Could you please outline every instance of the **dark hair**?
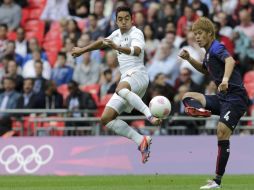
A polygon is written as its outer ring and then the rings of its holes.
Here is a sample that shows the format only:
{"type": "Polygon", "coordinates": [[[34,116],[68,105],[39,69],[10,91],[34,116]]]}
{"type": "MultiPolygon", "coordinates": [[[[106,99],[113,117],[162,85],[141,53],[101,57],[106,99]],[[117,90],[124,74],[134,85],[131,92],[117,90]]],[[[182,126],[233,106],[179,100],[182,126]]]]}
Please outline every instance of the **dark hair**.
{"type": "Polygon", "coordinates": [[[61,56],[65,58],[66,61],[67,57],[67,56],[65,52],[58,52],[58,56],[61,56]]]}
{"type": "Polygon", "coordinates": [[[112,74],[112,70],[108,68],[109,69],[105,69],[103,73],[104,75],[111,74],[112,74]]]}
{"type": "Polygon", "coordinates": [[[8,25],[4,23],[2,23],[1,25],[0,23],[0,27],[4,27],[7,31],[8,29],[8,25]]]}
{"type": "Polygon", "coordinates": [[[132,16],[132,12],[130,7],[125,6],[121,6],[117,8],[116,11],[116,19],[118,15],[118,13],[124,11],[122,12],[127,12],[131,15],[129,16],[132,16]]]}
{"type": "Polygon", "coordinates": [[[16,81],[14,77],[8,76],[6,76],[2,79],[5,80],[9,80],[15,83],[15,81],[16,81]]]}
{"type": "Polygon", "coordinates": [[[34,84],[34,79],[29,77],[30,78],[24,78],[23,82],[24,80],[24,82],[29,80],[33,82],[31,83],[34,84]]]}

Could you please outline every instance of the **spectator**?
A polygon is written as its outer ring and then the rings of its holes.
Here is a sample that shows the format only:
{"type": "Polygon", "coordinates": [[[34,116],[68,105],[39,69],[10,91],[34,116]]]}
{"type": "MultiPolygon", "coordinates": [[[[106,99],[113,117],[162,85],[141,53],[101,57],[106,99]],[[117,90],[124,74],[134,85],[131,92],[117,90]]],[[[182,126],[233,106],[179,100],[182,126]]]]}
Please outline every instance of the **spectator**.
{"type": "Polygon", "coordinates": [[[88,17],[89,23],[89,27],[85,28],[84,32],[88,33],[91,36],[91,40],[95,41],[96,40],[100,37],[103,37],[105,35],[105,31],[101,30],[98,26],[97,24],[98,22],[98,18],[96,14],[90,14],[88,17]]]}
{"type": "MultiPolygon", "coordinates": [[[[96,109],[96,105],[92,97],[89,93],[83,92],[78,88],[78,83],[74,82],[76,81],[72,81],[68,83],[68,89],[70,93],[66,101],[66,106],[69,110],[70,112],[68,116],[75,117],[87,116],[91,116],[91,114],[85,113],[80,112],[80,110],[88,109],[92,110],[96,109]]],[[[67,122],[66,125],[67,127],[71,127],[76,126],[74,127],[82,126],[86,126],[90,124],[87,122],[67,122]]],[[[72,134],[74,133],[68,133],[68,135],[72,134]]]]}
{"type": "Polygon", "coordinates": [[[94,12],[93,12],[96,16],[96,24],[99,29],[99,30],[104,31],[105,31],[108,24],[108,20],[104,15],[104,0],[95,0],[94,7],[94,12]]]}
{"type": "Polygon", "coordinates": [[[21,27],[19,27],[16,32],[17,36],[17,38],[15,42],[15,52],[20,55],[21,55],[23,59],[25,58],[27,54],[28,44],[27,40],[25,38],[25,32],[23,28],[21,27]]]}
{"type": "Polygon", "coordinates": [[[75,16],[81,18],[85,18],[89,15],[90,5],[90,1],[84,0],[69,0],[68,7],[69,14],[72,16],[75,16]]]}
{"type": "Polygon", "coordinates": [[[73,67],[75,66],[75,60],[71,54],[71,51],[74,46],[75,48],[75,44],[76,44],[74,40],[70,38],[66,38],[64,42],[64,46],[61,51],[66,53],[67,58],[67,62],[66,60],[68,66],[73,67]]]}
{"type": "Polygon", "coordinates": [[[35,60],[34,70],[35,68],[35,73],[34,84],[33,91],[38,94],[42,95],[44,93],[47,80],[43,77],[43,62],[40,60],[36,61],[35,60]]]}
{"type": "Polygon", "coordinates": [[[57,88],[55,82],[51,80],[49,81],[47,81],[45,85],[45,89],[44,104],[43,108],[48,109],[59,109],[63,108],[63,99],[62,95],[57,92],[57,88]]]}
{"type": "Polygon", "coordinates": [[[21,10],[20,6],[13,2],[13,0],[4,0],[2,5],[0,7],[0,23],[3,24],[7,24],[8,26],[9,31],[14,31],[19,25],[21,17],[21,10]]]}
{"type": "Polygon", "coordinates": [[[230,39],[232,39],[233,35],[233,31],[232,27],[228,25],[228,18],[226,13],[224,12],[219,12],[217,18],[218,16],[218,21],[220,24],[220,29],[219,34],[227,37],[230,39]]]}
{"type": "Polygon", "coordinates": [[[194,82],[191,78],[191,72],[193,72],[189,69],[187,68],[183,68],[180,70],[180,74],[178,80],[177,78],[175,89],[177,89],[181,86],[183,85],[187,87],[189,90],[190,91],[200,92],[202,91],[201,87],[194,82]]]}
{"type": "Polygon", "coordinates": [[[24,60],[24,64],[25,63],[30,60],[32,59],[32,52],[34,51],[38,51],[39,49],[40,53],[40,58],[43,60],[47,60],[47,56],[45,52],[45,51],[42,50],[38,42],[37,38],[30,38],[28,41],[28,47],[27,54],[24,60]]]}
{"type": "Polygon", "coordinates": [[[67,57],[65,53],[63,52],[59,52],[58,55],[56,66],[52,71],[51,76],[51,80],[53,80],[56,84],[58,86],[69,83],[71,81],[73,73],[73,68],[70,68],[72,67],[66,65],[66,61],[67,57]]]}
{"type": "Polygon", "coordinates": [[[148,92],[150,97],[148,98],[150,103],[150,101],[154,96],[162,95],[166,97],[172,102],[174,98],[175,94],[175,91],[173,87],[167,83],[167,77],[162,73],[158,73],[155,77],[154,81],[152,83],[149,87],[148,92]]]}
{"type": "MultiPolygon", "coordinates": [[[[83,47],[90,43],[91,43],[91,36],[87,33],[83,33],[78,41],[78,47],[83,47]]],[[[101,63],[102,61],[101,53],[100,50],[95,50],[91,52],[91,61],[94,62],[101,63]]],[[[83,58],[82,56],[75,58],[76,64],[79,64],[83,62],[83,58]]]]}
{"type": "Polygon", "coordinates": [[[232,15],[237,6],[239,0],[223,0],[222,3],[222,11],[226,13],[228,15],[232,15]]]}
{"type": "Polygon", "coordinates": [[[51,67],[48,61],[44,60],[41,60],[41,56],[41,52],[38,50],[34,50],[32,54],[33,59],[26,62],[23,68],[22,75],[25,78],[34,78],[36,76],[35,67],[35,62],[40,60],[43,62],[43,77],[46,79],[50,79],[51,71],[51,67]]]}
{"type": "Polygon", "coordinates": [[[7,46],[8,39],[7,38],[8,26],[5,24],[0,24],[0,61],[4,56],[4,54],[6,50],[7,46]]]}
{"type": "MultiPolygon", "coordinates": [[[[181,100],[184,94],[189,91],[189,88],[187,86],[183,85],[178,88],[178,92],[175,97],[174,100],[174,102],[172,108],[172,114],[175,116],[187,116],[185,112],[184,106],[181,100]]],[[[197,128],[199,124],[197,121],[191,120],[180,120],[176,121],[172,120],[169,125],[172,126],[182,126],[187,128],[186,130],[186,134],[189,135],[197,135],[198,133],[198,128],[197,128]]]]}
{"type": "Polygon", "coordinates": [[[7,75],[8,77],[12,77],[15,81],[15,89],[16,91],[21,93],[23,88],[23,78],[22,76],[18,74],[18,67],[17,63],[13,60],[10,60],[8,63],[7,71],[7,75]]]}
{"type": "Polygon", "coordinates": [[[239,15],[240,21],[240,25],[235,27],[235,30],[244,32],[245,35],[251,39],[254,38],[254,23],[252,22],[250,13],[246,9],[242,9],[241,11],[240,9],[239,15]]]}
{"type": "MultiPolygon", "coordinates": [[[[1,110],[10,109],[15,109],[17,105],[18,97],[19,99],[20,94],[15,91],[15,79],[14,79],[10,77],[5,77],[3,81],[4,90],[5,91],[0,94],[0,108],[1,110]]],[[[11,130],[11,117],[12,115],[8,113],[0,113],[0,136],[1,136],[5,133],[11,130]]]]}
{"type": "MultiPolygon", "coordinates": [[[[112,73],[112,77],[113,83],[118,83],[120,79],[121,76],[120,75],[119,67],[118,66],[117,55],[115,51],[109,50],[111,51],[107,51],[105,57],[106,63],[105,68],[104,68],[101,70],[110,69],[112,73]]],[[[104,78],[102,74],[100,78],[100,83],[104,81],[104,78]]]]}
{"type": "Polygon", "coordinates": [[[47,22],[55,21],[59,21],[63,19],[65,19],[69,17],[68,6],[68,0],[48,0],[41,16],[41,20],[45,20],[47,22]]]}
{"type": "Polygon", "coordinates": [[[219,31],[220,32],[221,27],[219,22],[214,22],[215,33],[216,39],[222,43],[226,48],[227,50],[230,54],[230,55],[234,56],[234,45],[233,41],[229,38],[225,36],[221,35],[220,35],[219,31]]]}
{"type": "Polygon", "coordinates": [[[152,61],[151,65],[148,69],[148,74],[151,82],[152,81],[153,81],[155,77],[158,73],[164,73],[167,78],[169,84],[172,85],[176,82],[175,81],[179,74],[179,67],[178,50],[173,47],[173,44],[170,44],[164,40],[163,40],[160,45],[159,49],[157,51],[155,56],[152,61]]]}
{"type": "MultiPolygon", "coordinates": [[[[202,61],[205,54],[205,51],[199,47],[196,41],[195,42],[195,37],[193,32],[188,32],[186,41],[186,45],[185,45],[181,48],[189,51],[193,58],[197,59],[196,60],[201,62],[202,61]]],[[[198,84],[200,84],[203,82],[204,76],[204,75],[197,71],[188,61],[181,59],[180,60],[181,64],[180,69],[187,68],[191,70],[192,72],[191,77],[194,82],[198,84]]]]}
{"type": "Polygon", "coordinates": [[[18,65],[22,67],[24,62],[24,61],[23,57],[15,52],[15,42],[13,41],[9,41],[8,40],[7,45],[5,52],[4,51],[4,56],[7,56],[11,59],[15,60],[15,61],[18,65]]]}
{"type": "Polygon", "coordinates": [[[142,12],[136,12],[134,16],[134,18],[135,26],[139,29],[143,31],[144,29],[145,22],[146,20],[142,12]]]}
{"type": "Polygon", "coordinates": [[[209,13],[209,9],[208,9],[207,5],[200,0],[193,0],[191,5],[193,9],[199,17],[200,16],[208,17],[209,13]]]}
{"type": "Polygon", "coordinates": [[[185,5],[184,11],[184,15],[180,17],[180,18],[177,23],[177,35],[181,37],[185,37],[187,33],[187,31],[189,31],[191,27],[193,22],[198,18],[198,15],[193,11],[192,7],[191,7],[187,5],[186,7],[185,5]]]}
{"type": "Polygon", "coordinates": [[[76,21],[72,19],[73,20],[68,20],[67,22],[66,31],[64,31],[63,36],[64,34],[64,38],[69,38],[75,41],[76,41],[80,38],[81,34],[81,32],[76,21]]]}
{"type": "Polygon", "coordinates": [[[34,82],[33,79],[29,78],[25,78],[27,79],[24,79],[23,92],[22,96],[19,97],[17,104],[17,108],[20,109],[37,109],[42,108],[42,97],[40,97],[37,93],[36,95],[33,91],[34,82]]]}
{"type": "Polygon", "coordinates": [[[111,85],[115,85],[116,88],[115,82],[114,84],[113,80],[112,73],[111,69],[106,69],[105,71],[104,69],[103,76],[104,80],[100,87],[100,97],[102,97],[106,95],[107,94],[108,94],[109,89],[113,86],[111,85]]]}
{"type": "Polygon", "coordinates": [[[93,84],[98,82],[99,80],[100,75],[100,71],[99,64],[97,63],[92,63],[90,59],[90,52],[88,52],[82,55],[84,59],[83,58],[83,63],[80,64],[75,67],[73,76],[73,80],[75,81],[82,86],[85,85],[93,84]]]}
{"type": "Polygon", "coordinates": [[[160,41],[157,39],[155,37],[154,31],[151,26],[147,24],[147,25],[144,26],[144,30],[142,31],[144,31],[145,43],[146,43],[145,50],[147,61],[149,64],[152,59],[155,53],[157,48],[159,45],[160,41]]]}

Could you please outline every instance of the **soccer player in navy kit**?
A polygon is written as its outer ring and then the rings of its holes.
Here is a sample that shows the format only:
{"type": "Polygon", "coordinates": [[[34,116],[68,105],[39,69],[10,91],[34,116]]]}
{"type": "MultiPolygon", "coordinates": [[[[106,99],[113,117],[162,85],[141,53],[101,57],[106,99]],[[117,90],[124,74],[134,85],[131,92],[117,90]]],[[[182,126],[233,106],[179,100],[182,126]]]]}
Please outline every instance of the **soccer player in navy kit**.
{"type": "Polygon", "coordinates": [[[207,18],[201,17],[193,23],[192,30],[194,32],[195,38],[199,46],[205,48],[206,52],[203,63],[201,63],[191,57],[189,53],[185,49],[178,55],[191,63],[193,67],[202,73],[209,74],[218,87],[218,93],[215,95],[206,95],[194,92],[187,92],[182,99],[185,106],[185,112],[189,115],[196,117],[199,116],[208,117],[212,114],[219,115],[220,117],[217,127],[218,150],[216,171],[216,175],[213,180],[209,180],[207,184],[199,188],[202,189],[213,189],[221,187],[221,180],[225,170],[230,152],[230,145],[229,140],[231,135],[239,120],[243,115],[247,109],[248,99],[247,94],[242,82],[241,76],[236,67],[235,66],[235,61],[225,48],[219,41],[215,40],[214,24],[207,18]]]}

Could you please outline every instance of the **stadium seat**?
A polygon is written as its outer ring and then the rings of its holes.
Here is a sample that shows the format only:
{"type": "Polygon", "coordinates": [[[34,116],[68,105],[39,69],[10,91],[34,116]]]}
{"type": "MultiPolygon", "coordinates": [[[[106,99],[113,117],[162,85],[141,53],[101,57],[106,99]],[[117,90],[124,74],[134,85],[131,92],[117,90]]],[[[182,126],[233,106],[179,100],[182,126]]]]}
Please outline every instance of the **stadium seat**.
{"type": "Polygon", "coordinates": [[[32,19],[39,20],[41,15],[43,11],[43,9],[39,8],[35,8],[37,9],[29,9],[29,14],[28,19],[32,19]]]}
{"type": "MultiPolygon", "coordinates": [[[[61,121],[52,121],[48,122],[43,122],[42,126],[40,127],[47,128],[56,128],[56,130],[52,129],[49,129],[49,135],[52,136],[62,136],[64,135],[64,131],[63,129],[65,126],[65,122],[61,121]]],[[[57,116],[52,116],[47,118],[52,118],[52,120],[55,118],[60,118],[57,116]]]]}
{"type": "Polygon", "coordinates": [[[26,34],[26,39],[31,39],[29,38],[35,37],[37,38],[41,46],[44,36],[45,25],[44,21],[34,20],[30,20],[28,21],[27,21],[24,28],[25,28],[26,34]]]}
{"type": "Polygon", "coordinates": [[[8,32],[7,36],[8,40],[12,40],[15,41],[17,36],[16,33],[17,32],[8,32]]]}
{"type": "Polygon", "coordinates": [[[22,17],[20,23],[21,27],[24,27],[26,22],[27,22],[27,21],[29,17],[29,9],[27,8],[23,8],[22,11],[22,17]]]}
{"type": "Polygon", "coordinates": [[[243,79],[244,84],[249,83],[254,83],[254,71],[249,71],[245,73],[243,79]]]}
{"type": "Polygon", "coordinates": [[[58,93],[59,93],[63,96],[64,100],[65,101],[69,94],[68,85],[66,84],[64,84],[58,87],[57,88],[58,93]]]}
{"type": "Polygon", "coordinates": [[[29,6],[29,8],[44,8],[46,4],[47,0],[28,0],[29,6]]]}
{"type": "Polygon", "coordinates": [[[54,68],[55,63],[56,63],[58,53],[57,55],[57,52],[46,51],[47,58],[52,68],[54,68]]]}
{"type": "Polygon", "coordinates": [[[97,110],[98,110],[96,116],[97,117],[101,117],[101,116],[106,105],[110,99],[113,95],[114,94],[106,94],[106,95],[102,97],[99,103],[97,110]]]}
{"type": "Polygon", "coordinates": [[[250,98],[254,98],[254,83],[245,83],[244,85],[246,89],[247,93],[249,97],[250,98]]]}
{"type": "Polygon", "coordinates": [[[96,105],[99,105],[99,99],[100,85],[98,84],[90,84],[92,85],[87,85],[80,87],[81,90],[85,92],[89,92],[92,96],[93,98],[96,103],[96,105]]]}

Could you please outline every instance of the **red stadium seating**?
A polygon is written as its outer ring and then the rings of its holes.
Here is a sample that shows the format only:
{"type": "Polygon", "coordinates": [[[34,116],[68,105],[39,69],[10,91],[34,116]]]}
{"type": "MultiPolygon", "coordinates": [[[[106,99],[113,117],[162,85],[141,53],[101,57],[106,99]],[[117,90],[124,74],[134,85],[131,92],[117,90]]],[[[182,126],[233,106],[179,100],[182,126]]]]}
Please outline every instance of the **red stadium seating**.
{"type": "Polygon", "coordinates": [[[64,84],[58,87],[57,88],[58,93],[60,93],[63,97],[65,101],[66,99],[69,94],[68,85],[66,84],[64,84]]]}
{"type": "Polygon", "coordinates": [[[12,40],[15,41],[17,36],[16,37],[16,32],[8,32],[7,36],[8,40],[12,40]]]}
{"type": "Polygon", "coordinates": [[[96,117],[101,117],[101,116],[106,105],[112,96],[114,94],[108,94],[104,96],[103,96],[100,101],[98,107],[96,117]]]}
{"type": "Polygon", "coordinates": [[[35,9],[29,9],[29,14],[28,19],[32,19],[39,20],[41,15],[43,11],[43,9],[39,8],[35,9]]]}
{"type": "Polygon", "coordinates": [[[248,94],[249,98],[254,98],[254,83],[245,83],[244,85],[248,94]]]}
{"type": "Polygon", "coordinates": [[[44,8],[44,7],[46,4],[47,0],[28,0],[29,6],[31,8],[44,8]]]}
{"type": "Polygon", "coordinates": [[[89,92],[92,96],[97,105],[99,104],[99,99],[100,85],[98,84],[90,84],[92,85],[88,85],[80,87],[81,90],[85,92],[89,92]]]}
{"type": "Polygon", "coordinates": [[[244,84],[249,83],[254,83],[254,71],[249,71],[245,73],[243,79],[244,84]]]}

